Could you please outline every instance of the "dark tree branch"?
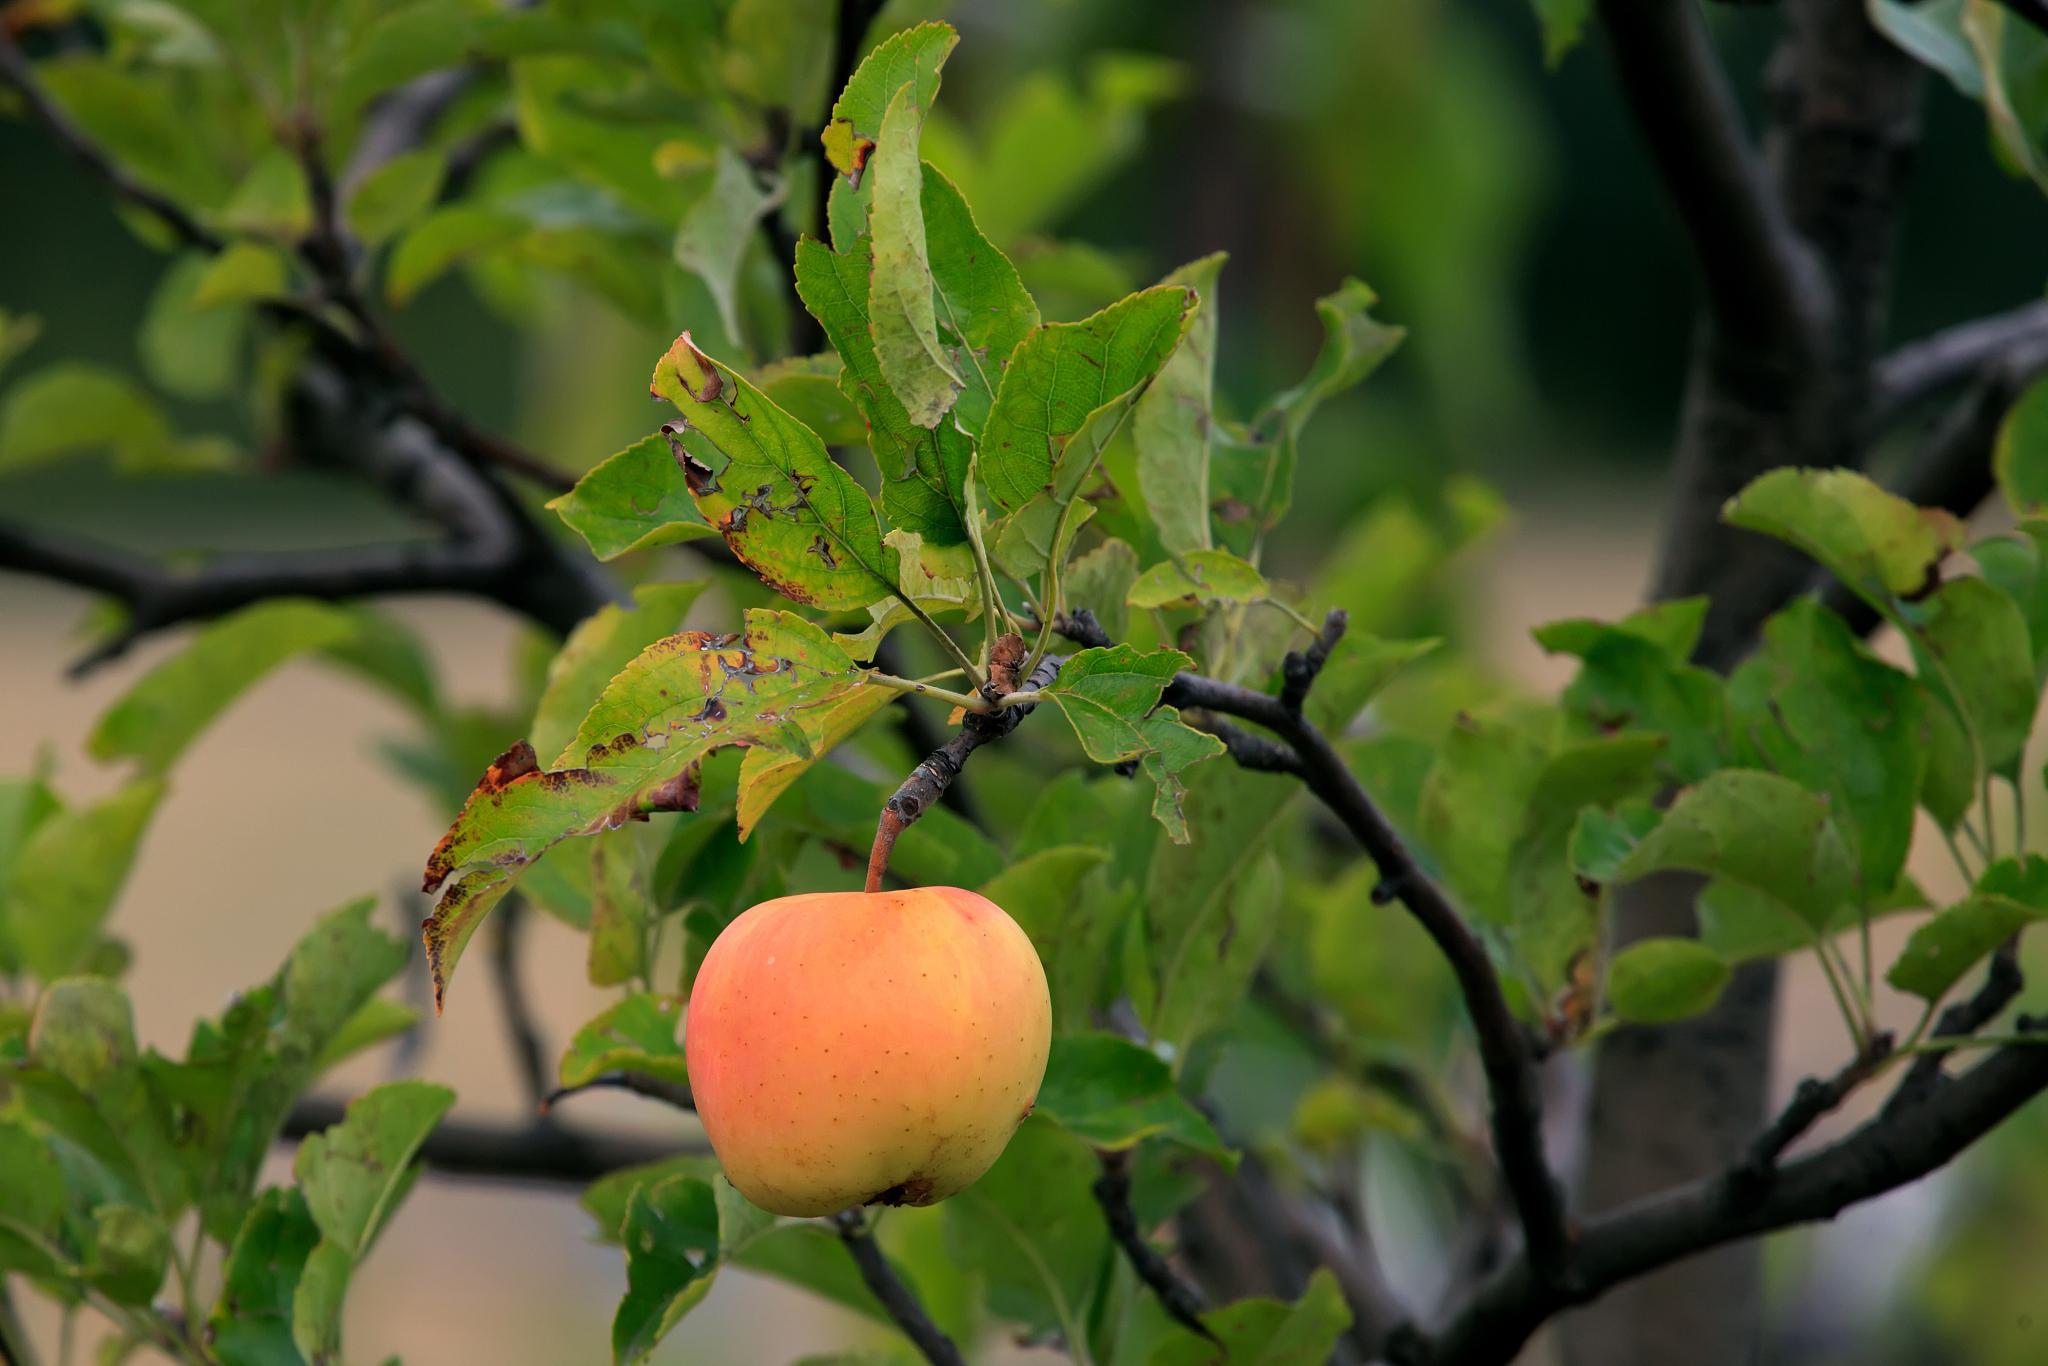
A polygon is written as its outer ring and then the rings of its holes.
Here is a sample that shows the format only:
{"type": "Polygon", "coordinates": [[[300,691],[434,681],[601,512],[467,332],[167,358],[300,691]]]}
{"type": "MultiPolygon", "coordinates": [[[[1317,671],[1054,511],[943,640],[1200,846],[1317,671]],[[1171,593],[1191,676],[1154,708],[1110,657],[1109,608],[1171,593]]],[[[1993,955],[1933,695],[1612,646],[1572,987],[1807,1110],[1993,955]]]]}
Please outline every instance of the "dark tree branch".
{"type": "MultiPolygon", "coordinates": [[[[1034,708],[1034,703],[966,714],[959,732],[920,762],[884,804],[867,868],[866,891],[879,892],[895,842],[903,831],[943,797],[970,757],[981,746],[1007,736],[1034,708]]],[[[1002,674],[1013,676],[1024,660],[1024,642],[1012,634],[999,639],[983,695],[994,703],[1020,688],[1007,686],[1002,674]]],[[[1055,680],[1063,659],[1047,656],[1024,682],[1022,691],[1047,687],[1055,680]]]]}
{"type": "Polygon", "coordinates": [[[1707,306],[1726,336],[1745,344],[1793,354],[1813,348],[1825,307],[1822,278],[1769,186],[1744,133],[1740,113],[1713,52],[1701,15],[1691,0],[1600,0],[1598,10],[1615,52],[1615,69],[1624,95],[1692,243],[1704,280],[1707,306]]]}
{"type": "Polygon", "coordinates": [[[1540,1281],[1524,1255],[1514,1259],[1459,1311],[1429,1347],[1400,1359],[1435,1366],[1500,1366],[1511,1361],[1538,1326],[1563,1309],[1587,1302],[1620,1283],[1716,1246],[1835,1216],[1844,1209],[1920,1179],[1947,1163],[2048,1087],[2048,1046],[2012,1043],[1991,1053],[1984,1061],[1925,1100],[1886,1110],[1838,1142],[1782,1165],[1762,1190],[1737,1169],[1691,1183],[1585,1221],[1575,1249],[1573,1278],[1565,1284],[1540,1281]]]}
{"type": "Polygon", "coordinates": [[[1921,400],[1994,370],[2014,351],[2035,350],[2048,344],[2048,301],[2037,301],[1999,314],[1959,324],[1903,346],[1881,359],[1875,367],[1877,420],[1881,425],[1921,400]]]}
{"type": "Polygon", "coordinates": [[[876,1296],[893,1321],[932,1366],[966,1366],[957,1346],[938,1328],[908,1286],[898,1276],[872,1235],[867,1232],[859,1209],[843,1211],[830,1219],[856,1264],[864,1284],[876,1296]]]}
{"type": "MultiPolygon", "coordinates": [[[[1488,954],[1439,887],[1427,876],[1328,740],[1288,699],[1186,673],[1168,686],[1161,701],[1182,708],[1239,717],[1269,730],[1296,754],[1301,780],[1353,834],[1379,869],[1383,882],[1420,924],[1450,964],[1472,1023],[1490,1097],[1491,1130],[1503,1178],[1513,1200],[1531,1261],[1540,1276],[1563,1277],[1567,1272],[1568,1236],[1562,1198],[1542,1148],[1541,1104],[1531,1050],[1509,1007],[1488,954]]],[[[1291,657],[1283,669],[1283,680],[1304,679],[1298,687],[1288,683],[1290,696],[1303,697],[1320,663],[1343,632],[1347,620],[1342,612],[1332,612],[1312,650],[1291,657]]]]}
{"type": "Polygon", "coordinates": [[[1168,1315],[1180,1324],[1214,1343],[1219,1340],[1199,1316],[1207,1305],[1199,1288],[1179,1275],[1160,1252],[1145,1238],[1132,1205],[1129,1150],[1105,1151],[1097,1153],[1102,1172],[1091,1188],[1113,1238],[1140,1281],[1152,1292],[1168,1315]]]}
{"type": "Polygon", "coordinates": [[[497,985],[508,1044],[528,1102],[544,1115],[559,1092],[551,1091],[549,1049],[542,1036],[520,974],[520,947],[528,913],[526,902],[515,893],[507,897],[494,919],[490,966],[497,985]]]}
{"type": "Polygon", "coordinates": [[[1827,1080],[1810,1077],[1801,1081],[1788,1105],[1750,1145],[1742,1161],[1732,1171],[1738,1179],[1760,1183],[1769,1179],[1784,1151],[1820,1119],[1837,1108],[1856,1089],[1871,1077],[1890,1055],[1894,1044],[1890,1033],[1878,1033],[1852,1061],[1827,1080]]]}
{"type": "Polygon", "coordinates": [[[5,24],[0,24],[0,82],[16,91],[29,112],[61,148],[105,183],[117,198],[147,211],[166,225],[185,245],[209,252],[221,250],[225,241],[173,200],[135,178],[116,163],[55,102],[35,79],[30,64],[5,24]]]}
{"type": "MultiPolygon", "coordinates": [[[[2004,944],[1991,958],[1984,980],[1971,996],[1946,1007],[1931,1033],[1932,1040],[1956,1039],[1976,1034],[2017,998],[2025,984],[2017,959],[2017,938],[2004,944]]],[[[1886,1107],[1888,1111],[1917,1104],[1934,1094],[1943,1083],[1947,1052],[1937,1051],[1916,1057],[1886,1107]]]]}
{"type": "Polygon", "coordinates": [[[544,1114],[549,1113],[559,1101],[593,1090],[608,1089],[620,1090],[658,1101],[671,1107],[694,1112],[694,1097],[687,1084],[668,1081],[632,1072],[616,1071],[602,1074],[584,1083],[554,1089],[541,1098],[538,1109],[544,1114]]]}
{"type": "MultiPolygon", "coordinates": [[[[430,1168],[440,1173],[510,1181],[581,1186],[610,1173],[688,1153],[709,1153],[709,1147],[700,1138],[667,1136],[643,1138],[582,1132],[560,1124],[530,1122],[515,1126],[446,1119],[428,1136],[419,1153],[430,1168]]],[[[346,1103],[315,1096],[300,1099],[280,1133],[283,1140],[295,1140],[342,1121],[346,1103]]]]}

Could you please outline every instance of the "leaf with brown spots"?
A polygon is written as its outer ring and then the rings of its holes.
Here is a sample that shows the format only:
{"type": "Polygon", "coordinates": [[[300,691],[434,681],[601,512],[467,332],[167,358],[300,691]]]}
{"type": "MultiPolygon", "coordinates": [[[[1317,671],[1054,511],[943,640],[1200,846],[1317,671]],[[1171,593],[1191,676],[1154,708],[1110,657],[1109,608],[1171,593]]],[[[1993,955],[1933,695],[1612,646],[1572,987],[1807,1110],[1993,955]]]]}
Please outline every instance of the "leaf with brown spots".
{"type": "Polygon", "coordinates": [[[866,675],[823,630],[790,614],[759,609],[749,612],[745,637],[686,632],[654,642],[619,673],[591,708],[557,769],[539,769],[529,745],[516,746],[490,768],[428,861],[424,889],[447,889],[423,928],[438,1001],[469,936],[527,866],[564,838],[598,834],[687,799],[688,774],[703,755],[726,745],[759,746],[807,755],[813,751],[811,711],[828,707],[861,684],[866,675]]]}
{"type": "Polygon", "coordinates": [[[948,24],[930,21],[904,30],[879,43],[862,61],[835,102],[831,118],[820,137],[827,158],[840,173],[857,183],[878,137],[887,105],[896,92],[907,84],[913,85],[918,103],[928,108],[937,91],[939,70],[959,39],[956,31],[948,24]]]}
{"type": "Polygon", "coordinates": [[[686,332],[673,344],[654,370],[653,392],[675,404],[685,419],[669,428],[690,494],[703,517],[719,531],[735,554],[775,590],[795,602],[829,610],[857,609],[898,593],[896,554],[883,540],[879,519],[866,491],[832,460],[821,439],[735,372],[696,349],[686,332]]]}

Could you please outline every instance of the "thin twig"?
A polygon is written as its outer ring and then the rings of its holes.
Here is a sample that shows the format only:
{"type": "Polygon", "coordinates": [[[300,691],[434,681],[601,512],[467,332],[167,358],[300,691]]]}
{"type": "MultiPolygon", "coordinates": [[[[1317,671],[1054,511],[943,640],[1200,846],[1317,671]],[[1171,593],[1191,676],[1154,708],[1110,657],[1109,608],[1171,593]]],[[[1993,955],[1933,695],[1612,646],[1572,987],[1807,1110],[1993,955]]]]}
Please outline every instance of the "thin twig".
{"type": "Polygon", "coordinates": [[[1770,1125],[1754,1139],[1735,1170],[1739,1177],[1758,1182],[1767,1181],[1785,1150],[1825,1115],[1836,1109],[1853,1091],[1872,1077],[1891,1054],[1894,1044],[1891,1034],[1881,1032],[1848,1064],[1827,1080],[1810,1077],[1799,1082],[1792,1099],[1770,1125]]]}
{"type": "Polygon", "coordinates": [[[1904,345],[1881,359],[1875,368],[1877,422],[1882,424],[1925,398],[1980,376],[2016,348],[2030,349],[2048,341],[2048,301],[2037,301],[1997,314],[1964,322],[1904,345]]]}
{"type": "Polygon", "coordinates": [[[547,1114],[562,1100],[593,1090],[608,1089],[620,1090],[651,1099],[680,1110],[695,1111],[694,1097],[688,1085],[627,1071],[614,1071],[601,1074],[577,1085],[560,1087],[550,1091],[541,1098],[538,1107],[541,1114],[547,1114]]]}
{"type": "Polygon", "coordinates": [[[1207,1304],[1199,1288],[1181,1276],[1143,1235],[1132,1202],[1129,1150],[1103,1151],[1097,1152],[1102,1174],[1092,1185],[1093,1194],[1104,1215],[1112,1237],[1141,1282],[1150,1289],[1168,1315],[1188,1329],[1213,1342],[1221,1342],[1199,1316],[1207,1304]]]}
{"type": "Polygon", "coordinates": [[[832,1224],[852,1257],[867,1288],[879,1300],[891,1319],[932,1366],[966,1366],[956,1345],[937,1327],[909,1287],[899,1278],[877,1242],[867,1230],[860,1210],[852,1208],[830,1217],[832,1224]]]}
{"type": "MultiPolygon", "coordinates": [[[[1531,1051],[1507,1001],[1489,955],[1446,896],[1416,862],[1397,833],[1320,730],[1280,697],[1184,672],[1169,685],[1161,701],[1180,707],[1234,716],[1269,729],[1298,756],[1301,780],[1351,832],[1375,863],[1390,894],[1409,910],[1451,965],[1472,1024],[1490,1096],[1491,1134],[1537,1276],[1565,1280],[1570,1272],[1569,1240],[1561,1194],[1543,1151],[1541,1105],[1531,1051]]],[[[1344,632],[1345,614],[1333,611],[1313,648],[1286,666],[1283,678],[1298,672],[1307,676],[1295,695],[1305,696],[1317,665],[1344,632]]]]}

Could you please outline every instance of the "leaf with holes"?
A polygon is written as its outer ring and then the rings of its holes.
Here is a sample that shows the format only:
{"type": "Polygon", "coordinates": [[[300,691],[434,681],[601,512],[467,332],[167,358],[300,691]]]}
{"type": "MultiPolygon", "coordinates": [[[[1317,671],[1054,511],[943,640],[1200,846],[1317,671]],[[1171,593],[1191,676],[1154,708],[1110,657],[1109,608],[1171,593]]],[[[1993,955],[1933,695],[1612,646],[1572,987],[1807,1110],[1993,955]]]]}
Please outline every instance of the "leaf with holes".
{"type": "Polygon", "coordinates": [[[642,585],[634,590],[632,608],[609,602],[576,626],[551,661],[530,730],[530,741],[538,755],[551,755],[550,766],[560,766],[573,756],[565,751],[583,718],[611,680],[653,642],[677,632],[688,609],[706,586],[702,581],[642,585]]]}
{"type": "Polygon", "coordinates": [[[807,755],[811,745],[800,718],[861,686],[865,675],[821,629],[790,614],[758,609],[749,612],[744,637],[685,632],[654,643],[615,677],[587,715],[567,751],[575,764],[542,770],[530,745],[518,744],[489,769],[428,861],[424,886],[443,893],[424,932],[439,997],[471,933],[527,865],[564,838],[594,835],[695,798],[689,771],[706,753],[726,745],[765,746],[807,755]]]}

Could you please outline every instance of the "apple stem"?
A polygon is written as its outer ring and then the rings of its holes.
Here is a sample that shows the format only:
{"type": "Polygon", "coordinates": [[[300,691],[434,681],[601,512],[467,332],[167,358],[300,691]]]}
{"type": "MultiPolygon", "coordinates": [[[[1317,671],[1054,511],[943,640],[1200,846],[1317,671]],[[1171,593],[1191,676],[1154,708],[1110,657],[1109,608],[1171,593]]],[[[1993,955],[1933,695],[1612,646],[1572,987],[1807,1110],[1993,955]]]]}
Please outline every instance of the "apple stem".
{"type": "Polygon", "coordinates": [[[872,847],[867,869],[865,891],[871,895],[881,890],[889,859],[897,839],[906,824],[894,810],[885,806],[879,821],[876,837],[872,847]]]}

